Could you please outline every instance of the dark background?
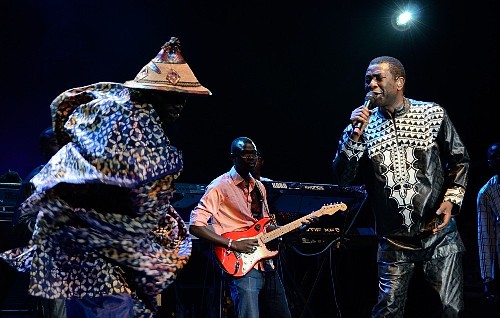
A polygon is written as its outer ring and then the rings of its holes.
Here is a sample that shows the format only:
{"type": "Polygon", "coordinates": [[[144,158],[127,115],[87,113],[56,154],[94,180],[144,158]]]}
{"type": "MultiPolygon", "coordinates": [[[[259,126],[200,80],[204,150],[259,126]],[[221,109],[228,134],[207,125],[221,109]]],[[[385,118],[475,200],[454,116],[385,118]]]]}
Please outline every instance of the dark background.
{"type": "Polygon", "coordinates": [[[41,161],[37,143],[39,132],[50,124],[49,104],[58,94],[67,89],[102,81],[123,82],[134,78],[138,71],[157,54],[161,46],[173,36],[180,38],[184,57],[201,83],[212,91],[213,96],[191,96],[181,117],[168,133],[171,143],[184,151],[185,169],[178,182],[205,184],[230,168],[229,144],[237,136],[250,136],[267,156],[264,175],[276,180],[331,184],[330,164],[342,129],[348,124],[351,111],[363,102],[365,70],[370,60],[380,54],[398,57],[406,67],[407,77],[406,97],[437,102],[447,109],[470,154],[472,161],[469,185],[461,214],[457,218],[468,251],[466,265],[467,286],[475,287],[478,281],[475,201],[477,192],[490,176],[485,163],[488,144],[499,140],[498,86],[500,31],[499,9],[495,1],[478,0],[459,4],[455,1],[420,1],[419,22],[406,32],[396,31],[391,24],[392,12],[409,1],[312,1],[294,3],[289,1],[150,1],[115,0],[107,1],[20,0],[3,2],[0,6],[1,87],[0,174],[12,169],[24,177],[41,161]]]}

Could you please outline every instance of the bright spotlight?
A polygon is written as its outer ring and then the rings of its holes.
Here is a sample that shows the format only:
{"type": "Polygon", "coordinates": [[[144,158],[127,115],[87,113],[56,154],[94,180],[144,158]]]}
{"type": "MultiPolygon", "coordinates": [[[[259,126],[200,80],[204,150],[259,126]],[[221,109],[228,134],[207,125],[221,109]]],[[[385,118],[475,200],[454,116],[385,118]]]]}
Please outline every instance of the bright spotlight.
{"type": "Polygon", "coordinates": [[[419,15],[421,10],[417,4],[411,4],[409,3],[402,7],[399,7],[394,13],[391,20],[392,25],[396,30],[401,31],[405,31],[409,29],[417,23],[417,19],[419,15]]]}
{"type": "Polygon", "coordinates": [[[411,12],[408,12],[406,11],[398,15],[396,21],[397,25],[402,25],[410,23],[412,18],[411,12]]]}

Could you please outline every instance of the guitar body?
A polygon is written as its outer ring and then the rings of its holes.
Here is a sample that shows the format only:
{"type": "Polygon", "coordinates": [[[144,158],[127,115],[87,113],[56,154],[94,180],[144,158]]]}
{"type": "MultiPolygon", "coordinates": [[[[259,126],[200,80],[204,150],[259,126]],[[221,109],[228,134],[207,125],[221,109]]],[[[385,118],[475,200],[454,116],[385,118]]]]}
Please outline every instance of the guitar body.
{"type": "Polygon", "coordinates": [[[278,253],[278,251],[272,251],[267,248],[264,242],[260,239],[265,232],[266,225],[270,222],[270,218],[263,218],[255,223],[247,230],[224,233],[222,236],[235,241],[246,239],[257,238],[259,242],[259,246],[251,253],[243,253],[231,250],[221,246],[214,246],[214,253],[220,265],[226,272],[235,277],[239,277],[243,276],[251,270],[260,260],[275,257],[278,253]]]}

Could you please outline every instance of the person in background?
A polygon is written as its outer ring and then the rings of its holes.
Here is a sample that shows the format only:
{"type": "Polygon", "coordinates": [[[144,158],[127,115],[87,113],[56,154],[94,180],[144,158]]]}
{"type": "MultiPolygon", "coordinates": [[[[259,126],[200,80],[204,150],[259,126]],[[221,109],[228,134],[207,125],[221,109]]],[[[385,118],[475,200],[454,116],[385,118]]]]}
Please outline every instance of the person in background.
{"type": "Polygon", "coordinates": [[[166,135],[169,125],[179,117],[189,94],[211,94],[198,81],[180,53],[180,41],[173,36],[152,60],[140,70],[134,79],[123,83],[101,82],[67,90],[56,97],[50,106],[52,125],[60,149],[31,180],[36,190],[20,207],[22,214],[38,213],[32,238],[28,247],[5,251],[0,257],[19,270],[30,272],[29,292],[32,296],[50,299],[66,299],[67,317],[153,317],[157,309],[156,297],[173,282],[190,257],[192,245],[187,226],[169,202],[174,189],[173,182],[183,170],[182,153],[172,145],[166,135]]]}
{"type": "Polygon", "coordinates": [[[0,175],[0,183],[21,183],[22,181],[22,179],[19,174],[15,171],[9,169],[7,172],[0,175]]]}
{"type": "Polygon", "coordinates": [[[498,281],[498,275],[496,275],[500,265],[500,182],[499,178],[500,174],[500,143],[494,143],[489,146],[487,153],[488,163],[493,175],[482,187],[479,191],[477,197],[478,246],[479,252],[479,256],[480,274],[483,282],[485,294],[488,300],[498,304],[500,299],[496,285],[496,281],[498,281]]]}
{"type": "Polygon", "coordinates": [[[409,283],[415,269],[421,266],[426,280],[439,296],[442,304],[442,317],[459,317],[464,310],[462,258],[465,248],[458,231],[455,216],[459,213],[466,188],[470,163],[468,153],[446,110],[434,102],[419,101],[405,97],[406,74],[402,63],[394,57],[380,56],[370,62],[365,74],[365,88],[368,92],[367,98],[375,108],[360,106],[351,111],[350,123],[343,131],[332,163],[334,179],[339,185],[344,186],[356,181],[356,177],[366,185],[375,217],[377,235],[379,239],[377,260],[378,264],[379,288],[378,300],[372,311],[372,317],[403,317],[409,283]]]}
{"type": "MultiPolygon", "coordinates": [[[[230,170],[213,180],[207,187],[205,193],[191,213],[190,220],[190,232],[198,238],[206,240],[216,246],[227,247],[228,250],[240,253],[253,253],[259,245],[258,240],[253,238],[234,240],[222,236],[223,233],[246,230],[263,217],[270,217],[267,202],[266,191],[262,183],[252,175],[257,163],[257,148],[252,140],[246,137],[238,137],[231,142],[230,153],[233,165],[230,170]],[[210,218],[213,229],[209,225],[210,218]]],[[[226,273],[237,318],[256,318],[260,317],[287,318],[291,317],[285,290],[272,259],[264,259],[257,262],[255,266],[244,275],[236,277],[226,273]]],[[[278,226],[270,222],[267,228],[268,233],[278,226]]]]}

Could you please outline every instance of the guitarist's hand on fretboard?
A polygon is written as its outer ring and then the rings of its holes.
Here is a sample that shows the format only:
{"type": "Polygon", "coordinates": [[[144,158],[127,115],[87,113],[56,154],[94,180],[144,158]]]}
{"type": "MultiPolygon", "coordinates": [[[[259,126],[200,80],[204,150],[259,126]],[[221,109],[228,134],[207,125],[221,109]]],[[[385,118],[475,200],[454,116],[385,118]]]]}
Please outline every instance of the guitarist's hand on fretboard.
{"type": "Polygon", "coordinates": [[[306,230],[310,224],[311,224],[318,221],[319,219],[319,217],[314,215],[311,215],[311,216],[307,218],[303,221],[301,226],[290,232],[293,233],[302,232],[306,230]]]}

